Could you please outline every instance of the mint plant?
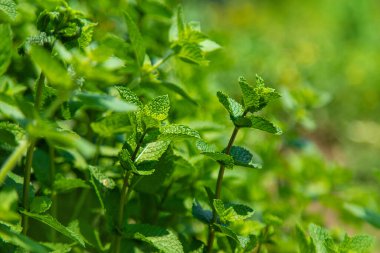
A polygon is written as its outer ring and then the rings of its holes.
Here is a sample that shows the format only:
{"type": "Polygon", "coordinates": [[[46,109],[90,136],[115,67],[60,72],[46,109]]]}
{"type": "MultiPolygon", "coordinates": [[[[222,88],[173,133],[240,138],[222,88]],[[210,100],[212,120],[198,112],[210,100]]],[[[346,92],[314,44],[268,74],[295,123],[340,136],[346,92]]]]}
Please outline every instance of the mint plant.
{"type": "MultiPolygon", "coordinates": [[[[25,1],[0,0],[0,192],[0,252],[165,252],[170,253],[193,252],[296,252],[367,252],[371,250],[372,238],[364,235],[331,234],[313,223],[324,223],[302,211],[312,202],[305,194],[324,198],[314,192],[312,178],[338,179],[330,173],[342,173],[325,165],[323,160],[297,152],[295,165],[287,160],[287,138],[272,138],[261,131],[279,136],[283,131],[268,119],[273,117],[282,122],[280,103],[271,103],[283,94],[290,100],[291,94],[267,87],[258,75],[254,87],[242,76],[238,81],[242,94],[235,99],[219,91],[215,99],[208,96],[212,82],[207,73],[212,65],[212,52],[222,47],[202,32],[199,22],[186,22],[183,8],[173,1],[80,1],[25,1]],[[296,166],[304,163],[318,168],[318,175],[305,173],[296,166]],[[311,190],[303,195],[295,191],[302,188],[302,180],[310,180],[311,190]],[[227,143],[223,143],[225,126],[234,128],[227,143]],[[296,216],[300,224],[310,224],[308,234],[294,222],[296,216]],[[229,122],[219,116],[219,110],[227,110],[229,122]],[[276,183],[268,190],[268,172],[276,183]],[[290,211],[289,202],[301,207],[290,211]],[[244,138],[247,148],[236,145],[244,138]],[[251,134],[247,128],[261,130],[251,134]]],[[[342,209],[373,224],[378,224],[375,213],[355,205],[345,204],[342,209]]],[[[342,188],[347,181],[327,181],[342,188]]],[[[296,133],[296,127],[281,123],[296,133]]]]}

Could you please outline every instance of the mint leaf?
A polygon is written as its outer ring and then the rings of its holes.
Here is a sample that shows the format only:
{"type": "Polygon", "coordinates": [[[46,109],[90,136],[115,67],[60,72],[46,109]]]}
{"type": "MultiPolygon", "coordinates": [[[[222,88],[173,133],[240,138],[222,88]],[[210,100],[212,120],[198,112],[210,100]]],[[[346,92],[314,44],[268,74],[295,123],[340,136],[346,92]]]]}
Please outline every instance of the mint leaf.
{"type": "Polygon", "coordinates": [[[60,174],[59,173],[56,177],[56,178],[53,185],[54,189],[58,192],[64,192],[69,191],[73,189],[80,188],[90,188],[90,186],[84,180],[77,178],[66,178],[60,174]]]}
{"type": "Polygon", "coordinates": [[[26,211],[19,211],[22,213],[28,216],[45,224],[54,229],[63,235],[69,238],[83,246],[85,246],[85,242],[83,236],[81,235],[76,231],[72,228],[66,227],[64,226],[58,221],[55,218],[48,214],[43,215],[31,213],[26,211]]]}
{"type": "Polygon", "coordinates": [[[256,88],[249,85],[244,77],[239,77],[239,83],[243,96],[244,106],[246,110],[253,113],[259,111],[265,107],[269,102],[281,96],[271,88],[265,87],[264,83],[261,77],[257,76],[256,88]]]}
{"type": "Polygon", "coordinates": [[[34,197],[30,205],[30,212],[39,214],[40,213],[46,212],[51,207],[52,203],[51,199],[45,196],[36,196],[38,197],[34,197]]]}
{"type": "Polygon", "coordinates": [[[166,88],[176,93],[182,97],[183,98],[195,105],[198,105],[198,103],[191,97],[190,96],[184,89],[177,85],[169,82],[162,82],[159,84],[166,88]]]}
{"type": "Polygon", "coordinates": [[[212,220],[213,214],[212,216],[212,211],[210,210],[203,209],[203,208],[198,201],[194,199],[192,206],[192,215],[197,219],[206,224],[210,224],[212,220]]]}
{"type": "MultiPolygon", "coordinates": [[[[0,77],[6,71],[10,63],[12,54],[12,35],[11,28],[9,24],[1,24],[0,22],[0,39],[1,37],[0,44],[0,77]]],[[[1,1],[0,3],[0,9],[1,7],[1,1]]]]}
{"type": "Polygon", "coordinates": [[[91,125],[92,130],[100,136],[105,137],[111,137],[119,133],[123,133],[130,129],[131,128],[130,123],[129,114],[125,113],[114,113],[96,122],[93,122],[89,125],[91,125]]]}
{"type": "Polygon", "coordinates": [[[250,217],[254,214],[254,210],[249,207],[245,205],[240,204],[236,204],[224,203],[222,200],[218,199],[214,199],[213,201],[213,205],[222,223],[232,222],[245,220],[246,219],[250,217]]]}
{"type": "Polygon", "coordinates": [[[251,123],[250,127],[254,128],[274,134],[278,135],[282,134],[282,133],[281,129],[276,126],[272,123],[264,118],[257,116],[252,116],[252,115],[247,117],[251,122],[251,123]]]}
{"type": "Polygon", "coordinates": [[[222,92],[218,91],[220,92],[217,92],[217,95],[220,102],[226,109],[229,112],[230,116],[232,119],[237,118],[243,115],[244,113],[244,109],[242,105],[222,92]]]}
{"type": "Polygon", "coordinates": [[[326,229],[323,228],[314,224],[310,224],[309,227],[309,232],[314,244],[315,244],[316,252],[319,253],[336,253],[337,249],[331,236],[326,229]]]}
{"type": "Polygon", "coordinates": [[[146,145],[136,159],[136,163],[140,163],[146,161],[158,161],[165,152],[167,149],[170,143],[170,141],[155,141],[157,142],[152,142],[146,145]]]}
{"type": "Polygon", "coordinates": [[[30,52],[31,57],[34,62],[40,67],[42,71],[46,76],[49,81],[49,84],[57,88],[64,89],[71,89],[73,85],[72,81],[70,76],[66,70],[59,62],[59,61],[51,56],[46,49],[38,46],[33,46],[30,52]]]}
{"type": "Polygon", "coordinates": [[[103,171],[98,167],[89,165],[88,168],[91,174],[100,184],[109,189],[113,189],[116,185],[113,179],[112,179],[106,175],[104,171],[103,171]]]}
{"type": "Polygon", "coordinates": [[[145,48],[143,39],[136,24],[135,23],[127,12],[124,12],[124,15],[128,29],[129,37],[131,41],[132,47],[133,47],[137,62],[137,65],[141,67],[143,65],[145,56],[145,48]]]}
{"type": "MultiPolygon", "coordinates": [[[[240,248],[244,248],[248,246],[249,244],[249,238],[237,235],[236,233],[229,228],[225,226],[218,224],[214,224],[213,226],[215,227],[217,232],[221,233],[226,236],[232,239],[240,248]]],[[[251,243],[255,243],[254,241],[251,243]]]]}
{"type": "Polygon", "coordinates": [[[184,252],[183,248],[181,243],[175,234],[171,231],[167,229],[155,226],[144,224],[127,224],[124,228],[122,232],[123,236],[127,238],[139,240],[145,242],[149,244],[160,251],[167,253],[180,253],[184,252]]]}
{"type": "Polygon", "coordinates": [[[367,222],[377,228],[380,228],[380,213],[378,213],[366,208],[352,204],[345,204],[344,207],[347,210],[355,216],[367,222]]]}
{"type": "Polygon", "coordinates": [[[200,139],[200,137],[199,133],[195,130],[194,130],[187,126],[171,124],[172,125],[165,126],[161,128],[161,133],[159,137],[160,140],[173,140],[185,138],[193,138],[200,139]]]}
{"type": "MultiPolygon", "coordinates": [[[[9,22],[15,20],[17,14],[16,9],[16,3],[12,0],[0,0],[0,22],[2,21],[9,22]]],[[[1,38],[6,38],[2,36],[1,36],[1,38]]],[[[1,71],[0,73],[1,75],[1,71]]]]}
{"type": "Polygon", "coordinates": [[[86,48],[91,42],[93,34],[94,27],[98,24],[89,22],[81,28],[81,32],[80,36],[78,40],[79,46],[81,48],[86,48]]]}
{"type": "Polygon", "coordinates": [[[356,235],[352,237],[350,237],[346,234],[344,238],[344,239],[339,246],[339,252],[342,253],[346,253],[353,252],[362,253],[369,252],[369,251],[373,244],[373,240],[370,236],[364,235],[356,235]]]}
{"type": "Polygon", "coordinates": [[[246,149],[242,147],[236,146],[232,146],[230,152],[230,156],[232,156],[234,160],[234,164],[240,166],[254,168],[262,168],[262,163],[260,157],[254,153],[252,153],[246,149]]]}
{"type": "Polygon", "coordinates": [[[128,88],[121,86],[116,86],[115,88],[117,89],[121,97],[128,103],[133,104],[140,108],[143,106],[142,103],[138,97],[133,91],[128,88]]]}
{"type": "Polygon", "coordinates": [[[295,229],[296,239],[297,239],[300,252],[305,253],[316,253],[315,248],[315,246],[312,241],[310,241],[306,235],[305,231],[303,230],[301,226],[297,225],[295,229]]]}
{"type": "Polygon", "coordinates": [[[8,242],[21,248],[27,251],[28,251],[36,253],[46,253],[50,252],[45,247],[22,234],[12,231],[9,227],[5,225],[0,223],[0,237],[3,241],[8,242]]]}
{"type": "Polygon", "coordinates": [[[169,111],[170,107],[170,103],[168,95],[164,95],[156,98],[149,102],[144,108],[144,113],[145,115],[150,117],[159,121],[161,121],[165,120],[168,116],[169,111]]]}
{"type": "Polygon", "coordinates": [[[100,110],[108,110],[116,112],[129,112],[137,110],[137,108],[134,104],[128,103],[115,97],[108,95],[95,93],[85,92],[80,92],[82,93],[77,93],[75,97],[79,99],[83,104],[83,106],[87,107],[88,108],[100,110]]]}

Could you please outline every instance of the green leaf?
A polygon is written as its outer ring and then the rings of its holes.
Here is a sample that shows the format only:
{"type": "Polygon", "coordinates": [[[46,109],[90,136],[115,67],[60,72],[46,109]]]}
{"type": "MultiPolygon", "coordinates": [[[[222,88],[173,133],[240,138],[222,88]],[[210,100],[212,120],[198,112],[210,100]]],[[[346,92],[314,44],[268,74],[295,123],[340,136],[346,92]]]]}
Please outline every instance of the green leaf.
{"type": "Polygon", "coordinates": [[[169,146],[170,142],[171,141],[157,141],[149,143],[143,148],[142,152],[138,155],[136,159],[136,163],[138,164],[145,161],[158,161],[165,152],[169,146]]]}
{"type": "Polygon", "coordinates": [[[51,207],[52,203],[51,199],[45,196],[38,196],[34,198],[33,199],[30,205],[30,212],[39,214],[40,213],[46,212],[51,207]]]}
{"type": "Polygon", "coordinates": [[[50,253],[67,253],[71,252],[72,248],[72,246],[71,244],[55,243],[47,242],[43,242],[42,244],[52,250],[50,253]]]}
{"type": "Polygon", "coordinates": [[[54,128],[55,126],[47,122],[38,121],[37,124],[29,124],[27,128],[29,134],[34,137],[40,138],[44,138],[55,145],[59,147],[68,148],[74,148],[81,152],[84,156],[88,157],[92,157],[95,152],[95,146],[84,138],[80,137],[77,133],[67,130],[58,129],[54,128]]]}
{"type": "Polygon", "coordinates": [[[272,123],[264,118],[258,116],[254,116],[250,115],[252,116],[246,117],[251,121],[251,125],[250,127],[264,131],[266,131],[266,132],[278,135],[282,134],[282,133],[281,129],[276,126],[272,123]]]}
{"type": "Polygon", "coordinates": [[[121,97],[128,103],[133,104],[140,108],[144,105],[142,103],[136,94],[131,90],[128,88],[121,86],[116,86],[115,88],[117,89],[121,97]]]}
{"type": "Polygon", "coordinates": [[[211,224],[212,219],[213,215],[211,210],[209,210],[203,209],[203,208],[198,201],[194,199],[192,206],[192,215],[197,219],[206,224],[211,224]]]}
{"type": "Polygon", "coordinates": [[[113,179],[109,178],[99,167],[89,165],[88,168],[91,174],[100,184],[109,189],[113,189],[116,185],[113,179]]]}
{"type": "Polygon", "coordinates": [[[297,225],[295,229],[296,238],[297,240],[300,252],[305,253],[315,253],[315,246],[313,242],[309,240],[301,226],[297,225]]]}
{"type": "Polygon", "coordinates": [[[0,149],[4,149],[9,151],[13,151],[15,147],[19,144],[19,142],[23,140],[25,136],[25,132],[23,128],[22,128],[17,124],[12,123],[3,121],[4,122],[0,122],[0,141],[1,139],[0,145],[0,149]]]}
{"type": "Polygon", "coordinates": [[[219,101],[225,108],[229,113],[232,119],[237,118],[243,115],[244,113],[244,109],[242,105],[222,92],[218,91],[220,92],[217,92],[217,96],[219,100],[219,101]]]}
{"type": "Polygon", "coordinates": [[[331,236],[326,229],[323,228],[314,224],[310,224],[309,227],[309,232],[314,244],[316,249],[316,253],[336,253],[337,251],[336,247],[333,240],[331,236]]]}
{"type": "Polygon", "coordinates": [[[191,97],[190,96],[184,89],[177,85],[169,82],[162,82],[159,84],[170,90],[176,93],[182,97],[183,98],[195,105],[198,105],[198,103],[191,97]]]}
{"type": "Polygon", "coordinates": [[[145,115],[150,117],[159,121],[161,121],[165,120],[168,116],[169,111],[170,107],[170,103],[168,95],[164,95],[156,98],[149,102],[144,108],[144,113],[145,115]]]}
{"type": "Polygon", "coordinates": [[[63,66],[59,63],[57,59],[53,58],[46,49],[37,46],[33,46],[30,52],[31,57],[34,62],[40,67],[42,71],[46,76],[49,81],[49,84],[57,88],[64,89],[71,89],[73,85],[72,81],[70,76],[63,66]]]}
{"type": "Polygon", "coordinates": [[[351,204],[345,204],[344,207],[347,210],[355,216],[367,222],[377,228],[380,228],[380,213],[377,213],[369,209],[359,206],[351,204]]]}
{"type": "Polygon", "coordinates": [[[143,39],[136,24],[135,23],[127,12],[124,12],[124,16],[127,24],[129,36],[130,39],[134,50],[138,66],[142,66],[144,61],[145,55],[145,48],[143,39]]]}
{"type": "Polygon", "coordinates": [[[265,86],[261,77],[257,76],[257,83],[256,81],[257,86],[255,88],[248,84],[244,77],[239,77],[239,83],[243,96],[244,106],[246,110],[253,113],[259,111],[265,107],[269,102],[275,99],[281,97],[274,89],[266,87],[265,86]]]}
{"type": "Polygon", "coordinates": [[[148,225],[144,224],[127,224],[123,230],[123,237],[139,240],[145,242],[149,244],[160,251],[166,253],[180,253],[184,252],[183,248],[181,243],[175,234],[171,231],[167,229],[155,226],[148,225]]]}
{"type": "Polygon", "coordinates": [[[96,122],[92,122],[91,125],[92,130],[100,136],[105,137],[112,137],[116,134],[125,132],[131,128],[130,123],[129,115],[126,113],[114,113],[96,122]]]}
{"type": "Polygon", "coordinates": [[[372,246],[373,244],[373,240],[370,236],[364,235],[356,235],[352,237],[350,237],[346,234],[344,238],[344,239],[339,246],[339,252],[342,253],[354,252],[361,253],[368,252],[372,246]]]}
{"type": "MultiPolygon", "coordinates": [[[[3,21],[8,22],[15,20],[17,14],[16,9],[16,3],[12,0],[0,0],[0,24],[2,20],[3,21]]],[[[1,36],[2,39],[6,37],[1,36]]],[[[1,45],[0,47],[1,49],[1,45]]],[[[0,73],[1,75],[1,71],[0,73]]]]}
{"type": "Polygon", "coordinates": [[[173,155],[169,153],[171,149],[168,149],[164,155],[159,159],[159,161],[154,163],[152,167],[155,171],[150,175],[146,175],[142,177],[137,178],[133,180],[132,184],[136,184],[137,185],[133,188],[137,191],[146,193],[151,194],[155,194],[160,188],[160,187],[166,183],[166,181],[170,180],[174,170],[174,161],[178,161],[179,157],[173,155]]]}
{"type": "Polygon", "coordinates": [[[224,164],[227,168],[232,169],[234,165],[234,161],[232,157],[222,152],[219,152],[215,151],[215,148],[211,146],[202,140],[197,140],[196,145],[196,146],[201,152],[201,154],[206,156],[216,161],[221,164],[224,164]]]}
{"type": "Polygon", "coordinates": [[[17,207],[18,195],[16,190],[8,186],[9,187],[4,187],[0,192],[0,198],[1,202],[0,203],[0,221],[4,221],[15,222],[19,221],[20,217],[16,210],[17,207]]]}
{"type": "Polygon", "coordinates": [[[75,96],[82,102],[85,107],[100,110],[108,110],[116,112],[128,112],[137,110],[137,106],[133,105],[135,104],[128,103],[115,97],[108,95],[95,93],[83,92],[75,94],[77,95],[75,96]]]}
{"type": "Polygon", "coordinates": [[[59,192],[65,192],[73,189],[80,188],[90,188],[90,186],[84,180],[77,178],[66,178],[60,174],[57,174],[56,178],[53,185],[54,189],[59,192]]]}
{"type": "Polygon", "coordinates": [[[196,43],[184,43],[181,48],[179,54],[178,52],[178,57],[183,61],[187,63],[189,63],[197,65],[204,65],[202,66],[208,65],[209,62],[205,59],[205,57],[204,53],[201,48],[201,46],[196,43]]]}
{"type": "Polygon", "coordinates": [[[195,130],[194,130],[187,126],[171,124],[172,125],[168,125],[161,128],[161,133],[159,137],[160,140],[173,140],[185,138],[193,138],[200,139],[200,137],[199,133],[195,130]]]}
{"type": "Polygon", "coordinates": [[[226,236],[234,240],[234,241],[239,247],[244,248],[247,246],[248,246],[249,240],[248,238],[241,236],[238,235],[233,231],[229,228],[225,226],[218,224],[214,224],[213,226],[215,227],[217,232],[221,233],[226,236]]]}
{"type": "MultiPolygon", "coordinates": [[[[9,24],[2,24],[0,23],[0,72],[0,77],[6,71],[10,63],[12,54],[12,33],[11,28],[9,24]]],[[[0,14],[1,12],[1,0],[0,1],[0,14]]]]}
{"type": "Polygon", "coordinates": [[[94,28],[94,27],[98,24],[89,22],[89,23],[85,25],[81,28],[81,32],[80,36],[78,40],[79,46],[81,48],[86,48],[91,42],[93,34],[94,28]]]}
{"type": "Polygon", "coordinates": [[[242,147],[236,146],[232,146],[230,150],[230,156],[232,156],[234,161],[234,164],[240,166],[252,168],[262,168],[262,163],[260,157],[254,153],[252,153],[246,149],[242,147]]]}
{"type": "Polygon", "coordinates": [[[33,252],[36,253],[47,253],[49,252],[45,247],[22,234],[17,233],[13,231],[8,227],[5,225],[0,223],[0,238],[6,242],[10,243],[19,247],[27,251],[33,252]]]}
{"type": "Polygon", "coordinates": [[[31,213],[26,211],[19,211],[22,213],[28,216],[45,224],[54,229],[63,235],[69,238],[83,246],[85,246],[85,241],[82,235],[77,233],[76,229],[75,229],[68,227],[63,226],[62,224],[53,217],[51,215],[47,214],[44,215],[31,213]]]}
{"type": "Polygon", "coordinates": [[[231,169],[233,168],[234,164],[234,160],[231,156],[221,152],[201,152],[201,154],[206,156],[216,161],[221,164],[223,164],[226,168],[231,169]]]}
{"type": "Polygon", "coordinates": [[[254,214],[254,210],[249,207],[245,205],[240,204],[236,204],[224,203],[222,200],[218,199],[214,199],[213,201],[213,205],[222,223],[232,222],[245,220],[246,219],[250,217],[254,214]]]}

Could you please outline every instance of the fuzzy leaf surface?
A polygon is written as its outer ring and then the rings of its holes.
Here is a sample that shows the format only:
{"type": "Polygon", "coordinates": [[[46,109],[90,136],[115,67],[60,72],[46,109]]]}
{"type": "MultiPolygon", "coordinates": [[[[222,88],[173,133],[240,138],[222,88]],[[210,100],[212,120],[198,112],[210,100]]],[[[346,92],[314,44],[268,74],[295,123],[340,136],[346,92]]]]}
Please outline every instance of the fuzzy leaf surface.
{"type": "Polygon", "coordinates": [[[165,126],[161,128],[161,134],[159,137],[160,140],[173,140],[187,138],[193,138],[200,139],[200,135],[199,134],[196,130],[192,129],[188,126],[171,124],[172,125],[165,126]]]}
{"type": "Polygon", "coordinates": [[[109,189],[113,189],[116,185],[113,179],[109,178],[99,167],[89,165],[88,168],[91,174],[100,184],[109,189]]]}
{"type": "MultiPolygon", "coordinates": [[[[0,22],[3,21],[7,22],[12,21],[15,19],[17,14],[16,9],[16,3],[12,0],[0,0],[0,22]]],[[[3,36],[2,38],[4,38],[3,36]]]]}
{"type": "Polygon", "coordinates": [[[150,117],[159,121],[165,120],[168,116],[169,111],[170,107],[170,103],[168,95],[164,95],[156,98],[149,102],[144,108],[144,113],[145,115],[150,117]]]}
{"type": "MultiPolygon", "coordinates": [[[[0,71],[0,75],[2,75],[7,69],[10,63],[12,54],[12,34],[11,29],[9,24],[2,24],[0,22],[0,71]]],[[[1,7],[1,1],[0,3],[0,9],[1,7]]]]}
{"type": "Polygon", "coordinates": [[[314,224],[310,224],[309,227],[309,232],[314,244],[316,249],[316,253],[336,253],[337,249],[334,243],[333,239],[326,229],[323,228],[314,224]]]}

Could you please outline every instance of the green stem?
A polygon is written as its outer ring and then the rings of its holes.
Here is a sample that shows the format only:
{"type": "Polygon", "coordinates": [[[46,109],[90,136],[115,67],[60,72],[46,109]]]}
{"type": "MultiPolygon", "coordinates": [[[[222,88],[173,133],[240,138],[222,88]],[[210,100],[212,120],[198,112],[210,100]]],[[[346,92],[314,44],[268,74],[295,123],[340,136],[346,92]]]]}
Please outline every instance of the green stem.
{"type": "MultiPolygon", "coordinates": [[[[29,211],[29,200],[30,182],[31,170],[33,158],[33,154],[36,143],[36,139],[32,139],[30,144],[28,148],[24,170],[23,194],[23,202],[22,200],[24,210],[29,211]]],[[[22,225],[23,231],[22,229],[23,234],[27,235],[28,225],[28,216],[24,214],[22,214],[22,225]]]]}
{"type": "MultiPolygon", "coordinates": [[[[27,153],[26,161],[24,169],[24,173],[23,194],[23,208],[27,211],[29,211],[29,198],[30,182],[31,170],[33,159],[33,154],[35,146],[36,146],[37,141],[38,140],[33,138],[30,142],[30,144],[27,153]]],[[[35,110],[38,112],[39,109],[41,104],[42,99],[42,95],[45,78],[44,73],[43,75],[42,71],[37,82],[36,87],[36,93],[35,97],[34,106],[35,110]]],[[[28,217],[24,214],[22,214],[22,220],[23,234],[27,235],[28,223],[28,217]]]]}
{"type": "Polygon", "coordinates": [[[0,173],[0,186],[3,183],[8,173],[14,168],[16,164],[19,160],[24,154],[28,146],[28,141],[26,140],[21,140],[18,146],[8,158],[4,163],[1,168],[0,173]]]}
{"type": "Polygon", "coordinates": [[[150,72],[151,72],[155,70],[169,59],[176,54],[174,52],[170,52],[169,54],[159,61],[154,65],[152,67],[150,70],[150,72]]]}
{"type": "MultiPolygon", "coordinates": [[[[132,193],[134,185],[129,185],[129,182],[131,182],[135,174],[127,172],[124,178],[123,186],[122,189],[119,204],[120,202],[119,208],[117,224],[117,228],[121,230],[123,223],[124,219],[128,220],[127,219],[124,215],[124,211],[130,195],[132,193]]],[[[132,155],[131,156],[131,160],[134,162],[136,159],[139,150],[143,142],[146,132],[144,132],[140,138],[132,155]]],[[[115,246],[114,251],[115,253],[119,253],[120,252],[121,240],[121,236],[117,235],[115,239],[115,246]]]]}
{"type": "MultiPolygon", "coordinates": [[[[207,247],[207,252],[212,252],[213,245],[215,237],[215,231],[212,226],[212,224],[216,222],[217,214],[216,215],[216,211],[213,207],[213,216],[211,224],[209,226],[209,233],[207,247]]],[[[220,167],[217,180],[215,192],[215,199],[220,199],[223,179],[225,170],[225,165],[221,163],[220,167]]],[[[230,139],[226,148],[225,151],[226,154],[229,154],[233,144],[236,138],[239,128],[235,127],[231,135],[230,139]]]]}
{"type": "MultiPolygon", "coordinates": [[[[57,218],[57,211],[58,209],[57,204],[58,206],[57,198],[57,194],[54,188],[54,182],[56,170],[55,165],[55,151],[53,146],[49,144],[50,169],[50,179],[51,185],[50,185],[52,193],[51,194],[52,205],[51,208],[51,215],[55,218],[57,218]]],[[[57,234],[55,229],[51,229],[51,238],[52,242],[55,242],[56,240],[56,236],[57,234]]]]}

